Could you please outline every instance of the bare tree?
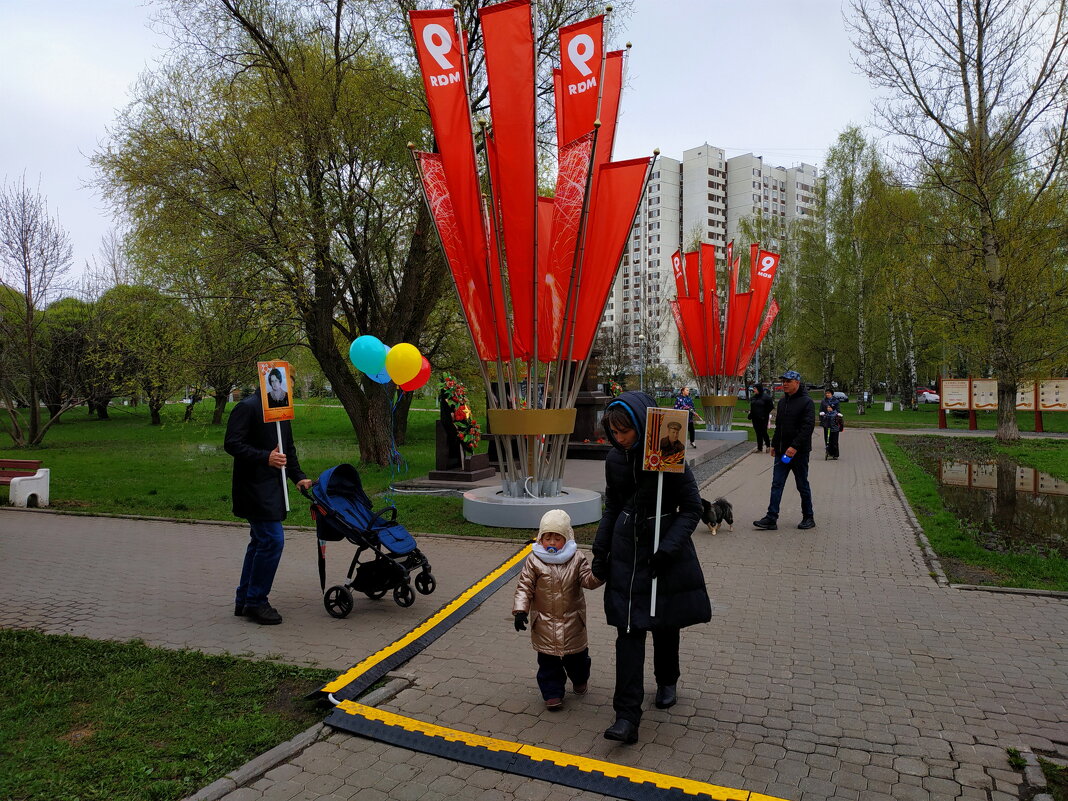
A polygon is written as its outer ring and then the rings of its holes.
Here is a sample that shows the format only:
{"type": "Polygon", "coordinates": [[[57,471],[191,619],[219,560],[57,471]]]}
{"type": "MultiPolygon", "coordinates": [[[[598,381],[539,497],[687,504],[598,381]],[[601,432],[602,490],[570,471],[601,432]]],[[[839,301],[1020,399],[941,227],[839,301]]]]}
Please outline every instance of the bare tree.
{"type": "MultiPolygon", "coordinates": [[[[72,249],[67,233],[48,212],[46,200],[38,189],[28,187],[24,176],[0,188],[0,332],[4,345],[0,355],[0,399],[7,412],[9,424],[8,432],[16,446],[38,445],[59,413],[42,423],[40,408],[42,375],[41,368],[40,337],[46,320],[46,308],[72,260],[72,249]],[[26,419],[22,420],[16,409],[21,405],[27,406],[26,419]]],[[[76,401],[71,397],[60,413],[76,401]]]]}
{"type": "Polygon", "coordinates": [[[1026,246],[1026,220],[1035,204],[1052,188],[1065,153],[1068,101],[1068,0],[851,0],[853,16],[846,21],[858,51],[857,63],[876,85],[890,89],[892,94],[880,110],[884,128],[897,136],[925,174],[963,210],[958,241],[970,251],[970,260],[984,280],[986,313],[989,319],[988,359],[998,379],[998,439],[1005,441],[1018,439],[1014,399],[1021,365],[1020,320],[1013,318],[1012,307],[1022,305],[1010,292],[1016,262],[1031,261],[1019,252],[1026,246]]]}

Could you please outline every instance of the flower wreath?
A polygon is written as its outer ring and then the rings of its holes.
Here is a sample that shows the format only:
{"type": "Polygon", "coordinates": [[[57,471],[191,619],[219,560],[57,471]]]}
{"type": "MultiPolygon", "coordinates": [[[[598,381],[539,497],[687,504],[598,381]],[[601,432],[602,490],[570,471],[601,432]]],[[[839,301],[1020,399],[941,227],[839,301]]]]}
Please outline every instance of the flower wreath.
{"type": "Polygon", "coordinates": [[[620,395],[623,391],[621,385],[612,379],[609,385],[609,390],[612,396],[616,397],[620,395]]]}
{"type": "Polygon", "coordinates": [[[452,418],[457,431],[457,435],[464,449],[469,453],[473,452],[481,439],[481,429],[471,410],[464,385],[449,373],[445,371],[442,375],[440,390],[446,403],[453,411],[452,418]]]}

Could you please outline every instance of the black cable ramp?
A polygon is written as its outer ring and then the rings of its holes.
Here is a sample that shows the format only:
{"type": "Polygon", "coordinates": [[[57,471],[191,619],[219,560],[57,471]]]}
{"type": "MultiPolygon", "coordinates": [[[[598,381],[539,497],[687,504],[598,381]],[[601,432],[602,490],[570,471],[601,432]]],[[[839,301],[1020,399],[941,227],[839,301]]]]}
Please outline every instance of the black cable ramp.
{"type": "Polygon", "coordinates": [[[361,704],[353,700],[393,669],[410,660],[451,629],[517,575],[532,547],[529,542],[510,558],[398,640],[364,660],[319,689],[336,704],[324,720],[327,725],[363,737],[421,753],[584,790],[627,801],[784,801],[773,796],[701,782],[440,726],[361,704]]]}

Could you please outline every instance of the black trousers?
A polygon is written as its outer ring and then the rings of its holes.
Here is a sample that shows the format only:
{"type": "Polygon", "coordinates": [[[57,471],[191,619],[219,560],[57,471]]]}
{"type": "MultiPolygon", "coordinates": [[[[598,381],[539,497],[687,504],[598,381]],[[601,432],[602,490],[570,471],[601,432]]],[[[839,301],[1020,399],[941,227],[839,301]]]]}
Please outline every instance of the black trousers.
{"type": "Polygon", "coordinates": [[[753,420],[753,426],[757,441],[758,449],[770,448],[771,444],[768,434],[768,425],[767,421],[753,420]]]}
{"type": "Polygon", "coordinates": [[[539,688],[545,700],[564,697],[566,681],[569,677],[574,686],[588,683],[591,669],[591,661],[587,648],[580,652],[559,656],[538,652],[537,656],[539,668],[537,678],[539,688]]]}
{"type": "MultiPolygon", "coordinates": [[[[620,627],[617,631],[616,648],[616,682],[613,703],[616,716],[638,725],[641,719],[644,696],[644,674],[646,630],[632,630],[628,633],[620,627]]],[[[680,630],[676,628],[652,628],[654,676],[657,686],[674,685],[680,676],[679,658],[680,630]]]]}
{"type": "Polygon", "coordinates": [[[695,418],[692,411],[688,417],[688,424],[689,442],[692,443],[696,441],[695,430],[695,418]]]}
{"type": "Polygon", "coordinates": [[[827,455],[837,458],[839,455],[839,431],[832,431],[828,428],[827,455]]]}

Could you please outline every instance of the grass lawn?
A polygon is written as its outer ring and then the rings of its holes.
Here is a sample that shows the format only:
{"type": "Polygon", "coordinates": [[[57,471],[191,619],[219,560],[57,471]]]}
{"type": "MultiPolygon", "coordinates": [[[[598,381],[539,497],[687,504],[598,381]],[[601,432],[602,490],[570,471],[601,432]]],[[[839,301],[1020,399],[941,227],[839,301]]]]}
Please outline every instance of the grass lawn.
{"type": "Polygon", "coordinates": [[[27,631],[0,630],[0,798],[15,801],[173,799],[184,797],[323,719],[323,710],[303,697],[334,676],[334,672],[192,652],[152,649],[140,643],[114,643],[27,631]]]}
{"type": "MultiPolygon", "coordinates": [[[[909,454],[911,443],[903,442],[914,438],[877,433],[876,437],[932,547],[952,581],[959,583],[983,583],[1002,586],[1068,591],[1068,559],[1055,556],[1044,557],[1036,554],[995,552],[981,547],[974,532],[945,506],[938,492],[936,479],[922,468],[909,454]]],[[[1028,442],[1014,447],[1014,457],[1031,464],[1032,460],[1058,464],[1064,470],[1068,443],[1056,441],[1028,442]]],[[[994,443],[986,440],[967,439],[961,442],[945,444],[968,449],[972,453],[989,449],[990,456],[994,454],[994,443]]]]}

